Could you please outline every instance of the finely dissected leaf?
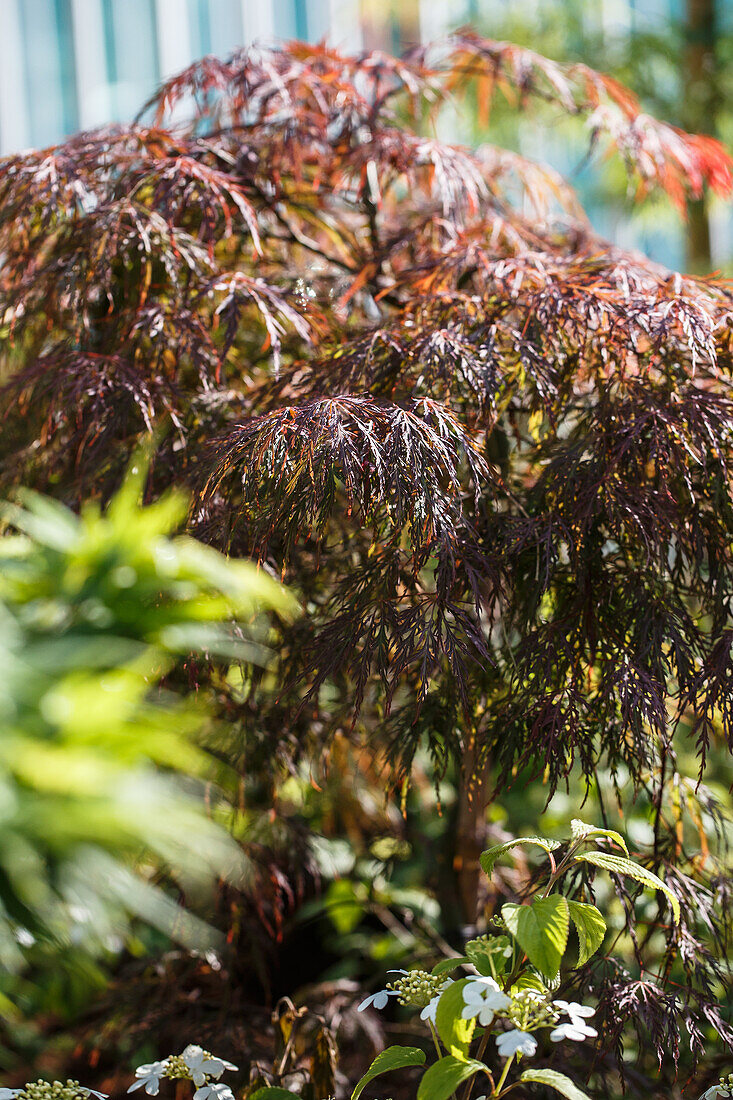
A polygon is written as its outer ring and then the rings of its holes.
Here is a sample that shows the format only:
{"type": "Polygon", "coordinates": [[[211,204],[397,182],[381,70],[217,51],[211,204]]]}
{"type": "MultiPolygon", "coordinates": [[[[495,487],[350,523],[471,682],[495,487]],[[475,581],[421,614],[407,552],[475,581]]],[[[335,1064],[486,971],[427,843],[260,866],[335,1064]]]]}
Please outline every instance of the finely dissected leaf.
{"type": "Polygon", "coordinates": [[[597,827],[586,823],[579,819],[573,819],[571,822],[571,828],[573,839],[588,839],[607,838],[611,840],[621,848],[628,855],[628,849],[625,841],[622,835],[617,831],[597,827]]]}
{"type": "Polygon", "coordinates": [[[566,948],[569,931],[569,912],[567,900],[560,894],[552,894],[545,898],[535,898],[531,905],[519,905],[507,904],[502,907],[502,915],[509,930],[514,936],[532,964],[548,978],[554,978],[557,974],[566,948]]]}
{"type": "Polygon", "coordinates": [[[569,915],[577,931],[579,944],[578,965],[582,966],[598,949],[602,943],[607,929],[606,921],[595,905],[568,900],[569,915]]]}
{"type": "Polygon", "coordinates": [[[636,863],[632,861],[605,852],[592,852],[574,857],[579,862],[586,862],[618,875],[630,877],[650,888],[661,891],[668,897],[676,921],[680,920],[680,902],[673,892],[657,875],[636,863]]]}
{"type": "MultiPolygon", "coordinates": [[[[0,325],[2,340],[1,496],[31,484],[68,501],[109,499],[138,440],[161,427],[151,472],[136,487],[161,503],[157,531],[177,513],[166,491],[185,481],[195,493],[188,521],[198,538],[283,575],[308,606],[308,617],[283,624],[279,603],[272,671],[231,692],[199,659],[189,673],[204,699],[211,685],[231,721],[230,763],[249,769],[248,728],[293,775],[308,751],[319,753],[367,699],[366,731],[405,774],[423,744],[440,772],[474,752],[503,789],[518,774],[545,769],[548,793],[579,767],[587,776],[598,764],[664,794],[657,758],[678,729],[690,726],[702,764],[720,730],[733,745],[733,631],[730,627],[733,419],[730,285],[676,274],[597,237],[572,187],[537,163],[502,148],[458,149],[429,136],[443,103],[476,102],[485,121],[498,89],[523,112],[542,102],[591,121],[591,141],[620,151],[640,195],[661,188],[680,206],[709,186],[731,193],[731,160],[719,144],[644,116],[635,97],[607,75],[545,59],[532,50],[462,31],[398,58],[301,43],[203,59],[162,86],[146,123],[106,128],[0,162],[0,325]]],[[[699,938],[684,951],[669,936],[664,960],[684,972],[677,1001],[643,983],[606,990],[609,1019],[641,1021],[655,1048],[674,1060],[681,1027],[699,1050],[711,1023],[726,1034],[699,938]]],[[[717,937],[717,886],[686,875],[683,856],[665,877],[717,937]]],[[[182,621],[154,626],[158,642],[189,642],[210,599],[231,600],[234,590],[215,586],[182,621]]],[[[24,520],[60,550],[69,533],[21,498],[24,520]]],[[[3,584],[19,582],[16,539],[1,547],[3,584]]],[[[112,565],[82,615],[105,615],[112,565]]],[[[196,553],[172,547],[182,594],[196,553]]],[[[152,630],[158,590],[146,593],[146,630],[152,630]]],[[[285,902],[274,901],[262,924],[279,923],[285,902]]],[[[254,876],[284,898],[280,875],[254,876]]],[[[464,858],[458,879],[474,871],[464,858]]]]}
{"type": "Polygon", "coordinates": [[[455,1091],[460,1084],[486,1068],[483,1063],[472,1059],[461,1059],[449,1055],[432,1064],[422,1077],[417,1093],[417,1100],[447,1100],[455,1091]]]}
{"type": "Polygon", "coordinates": [[[376,1077],[385,1073],[413,1066],[424,1065],[426,1057],[424,1052],[418,1048],[397,1046],[390,1046],[376,1056],[370,1067],[357,1084],[352,1093],[351,1100],[357,1100],[368,1083],[376,1077]]]}
{"type": "Polygon", "coordinates": [[[541,847],[545,852],[550,853],[559,847],[559,842],[540,837],[521,837],[491,848],[483,852],[480,857],[481,866],[485,873],[490,877],[496,862],[503,854],[518,846],[529,845],[535,845],[541,847]]]}
{"type": "Polygon", "coordinates": [[[328,681],[356,711],[373,688],[403,701],[391,711],[388,741],[397,763],[408,766],[423,734],[441,765],[475,732],[503,782],[520,766],[546,762],[550,786],[599,753],[637,779],[682,711],[692,715],[703,758],[716,722],[733,738],[726,596],[730,554],[730,292],[723,284],[673,275],[594,236],[572,187],[538,163],[501,148],[460,149],[426,136],[445,99],[476,94],[484,118],[499,87],[512,94],[519,112],[548,100],[574,116],[592,117],[592,140],[620,151],[642,194],[659,187],[681,205],[707,185],[729,194],[732,161],[714,138],[691,136],[643,114],[634,96],[607,75],[546,59],[532,50],[464,31],[403,57],[343,56],[330,47],[297,43],[200,61],[165,83],[151,105],[152,125],[117,126],[74,136],[51,150],[21,152],[0,164],[0,314],[7,348],[0,464],[4,487],[50,485],[66,499],[109,497],[135,444],[165,423],[148,489],[156,497],[183,479],[197,488],[190,519],[199,537],[290,571],[294,589],[311,595],[308,622],[289,632],[275,676],[312,702],[328,681]],[[452,717],[489,691],[495,704],[471,732],[452,717]],[[558,208],[573,220],[562,232],[550,212],[558,208]],[[429,721],[438,707],[448,724],[429,721]]]}
{"type": "Polygon", "coordinates": [[[441,995],[438,1003],[436,1015],[436,1030],[448,1052],[458,1057],[465,1058],[476,1026],[476,1019],[466,1020],[460,1016],[464,1006],[463,991],[469,979],[460,979],[451,984],[441,995]]]}
{"type": "Polygon", "coordinates": [[[575,1085],[573,1081],[561,1073],[548,1069],[531,1069],[523,1072],[520,1079],[524,1081],[547,1085],[563,1095],[569,1100],[590,1100],[587,1094],[575,1085]]]}

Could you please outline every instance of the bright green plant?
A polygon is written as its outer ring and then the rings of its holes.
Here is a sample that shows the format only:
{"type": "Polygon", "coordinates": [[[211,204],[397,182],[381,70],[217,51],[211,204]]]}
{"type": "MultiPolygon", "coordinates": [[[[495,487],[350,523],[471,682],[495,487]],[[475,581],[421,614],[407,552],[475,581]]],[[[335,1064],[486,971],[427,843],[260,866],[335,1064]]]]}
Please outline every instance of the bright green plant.
{"type": "Polygon", "coordinates": [[[186,515],[187,499],[174,493],[145,508],[139,504],[147,467],[139,460],[106,511],[87,503],[78,517],[60,504],[28,492],[1,510],[7,533],[0,541],[0,948],[6,993],[15,991],[13,974],[53,970],[62,960],[64,969],[93,971],[97,960],[128,941],[134,915],[190,947],[215,947],[214,933],[161,887],[155,876],[168,876],[185,902],[218,876],[242,875],[242,857],[213,810],[205,812],[200,786],[207,771],[207,757],[192,740],[206,718],[205,709],[175,689],[176,657],[194,651],[242,659],[255,654],[255,612],[260,608],[288,609],[289,599],[280,586],[247,562],[233,562],[187,537],[172,537],[186,515]]]}

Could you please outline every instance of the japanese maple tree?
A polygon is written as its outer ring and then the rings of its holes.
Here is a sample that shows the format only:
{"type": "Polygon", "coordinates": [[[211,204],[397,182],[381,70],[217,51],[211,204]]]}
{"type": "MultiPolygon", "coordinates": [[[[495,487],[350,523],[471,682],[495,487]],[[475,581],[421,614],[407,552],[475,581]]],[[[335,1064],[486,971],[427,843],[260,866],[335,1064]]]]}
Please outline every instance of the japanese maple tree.
{"type": "Polygon", "coordinates": [[[464,778],[455,843],[462,920],[473,925],[487,801],[520,771],[543,775],[549,793],[573,774],[592,782],[601,767],[647,793],[657,808],[648,865],[690,903],[679,927],[667,920],[660,894],[658,925],[665,939],[657,986],[635,990],[604,973],[606,1033],[618,1038],[629,1018],[650,1025],[658,1051],[677,1050],[685,1027],[700,1050],[704,1021],[732,1039],[715,1002],[719,967],[698,934],[702,919],[727,943],[726,890],[713,860],[693,886],[682,821],[698,821],[700,794],[672,811],[669,792],[679,791],[678,744],[696,744],[702,772],[712,745],[733,744],[733,634],[728,621],[733,575],[731,286],[719,280],[685,277],[607,243],[593,231],[571,187],[550,169],[490,144],[467,150],[438,138],[443,105],[470,102],[488,128],[497,95],[521,112],[546,109],[587,119],[592,148],[623,157],[637,198],[660,189],[681,207],[708,187],[725,196],[731,192],[731,160],[715,139],[692,136],[643,114],[633,95],[607,76],[464,31],[398,59],[375,53],[349,58],[321,44],[247,49],[224,61],[208,57],[165,84],[134,125],[81,134],[57,147],[6,159],[0,166],[0,318],[5,326],[1,488],[31,483],[74,503],[87,493],[109,495],[140,437],[163,425],[149,492],[184,481],[195,491],[191,530],[234,555],[257,557],[300,594],[307,614],[283,630],[277,701],[256,695],[230,706],[258,726],[273,757],[316,751],[339,729],[367,738],[393,761],[396,782],[408,773],[418,745],[428,746],[439,775],[453,760],[464,778]],[[663,983],[681,965],[688,987],[671,1008],[663,983]]]}

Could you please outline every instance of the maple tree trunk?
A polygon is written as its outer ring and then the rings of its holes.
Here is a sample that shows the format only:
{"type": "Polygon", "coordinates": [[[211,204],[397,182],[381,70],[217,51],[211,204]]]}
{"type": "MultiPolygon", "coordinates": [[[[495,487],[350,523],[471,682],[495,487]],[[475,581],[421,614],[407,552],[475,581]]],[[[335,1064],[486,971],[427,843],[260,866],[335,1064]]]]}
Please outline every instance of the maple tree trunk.
{"type": "MultiPolygon", "coordinates": [[[[684,124],[691,131],[711,134],[715,132],[718,105],[716,43],[716,0],[686,0],[686,44],[684,54],[684,124]]],[[[706,273],[710,271],[712,264],[709,216],[705,199],[701,198],[688,203],[687,246],[687,268],[693,272],[706,273]]]]}
{"type": "Polygon", "coordinates": [[[458,794],[458,806],[453,866],[455,874],[460,912],[464,926],[464,933],[469,936],[475,934],[480,913],[480,893],[481,871],[479,857],[486,846],[487,824],[486,818],[489,801],[489,770],[488,761],[479,762],[474,740],[465,747],[463,759],[462,781],[458,794]]]}

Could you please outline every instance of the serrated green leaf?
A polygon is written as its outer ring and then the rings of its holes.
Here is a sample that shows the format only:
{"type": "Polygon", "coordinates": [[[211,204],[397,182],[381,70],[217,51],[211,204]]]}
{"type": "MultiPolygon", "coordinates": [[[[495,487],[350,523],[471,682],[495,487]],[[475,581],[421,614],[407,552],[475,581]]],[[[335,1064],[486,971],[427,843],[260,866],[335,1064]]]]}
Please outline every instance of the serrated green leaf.
{"type": "Polygon", "coordinates": [[[351,1100],[357,1100],[368,1083],[376,1077],[387,1072],[424,1064],[426,1059],[425,1053],[418,1048],[397,1046],[390,1046],[376,1056],[368,1070],[358,1082],[351,1096],[351,1100]]]}
{"type": "Polygon", "coordinates": [[[590,1100],[587,1094],[575,1085],[573,1081],[561,1073],[548,1069],[533,1069],[523,1072],[520,1079],[524,1081],[544,1084],[554,1089],[570,1100],[590,1100]]]}
{"type": "Polygon", "coordinates": [[[532,904],[527,906],[507,904],[502,907],[502,915],[508,928],[529,958],[530,962],[548,978],[553,978],[557,975],[567,944],[569,932],[569,911],[567,901],[562,895],[552,894],[545,898],[535,898],[532,904]]]}
{"type": "Polygon", "coordinates": [[[559,847],[559,842],[536,836],[518,838],[500,845],[495,846],[483,852],[480,857],[481,867],[490,878],[495,863],[503,854],[518,846],[528,844],[538,846],[548,853],[559,847]]]}
{"type": "Polygon", "coordinates": [[[475,1019],[467,1020],[462,1019],[461,1014],[464,1007],[463,989],[470,979],[464,978],[450,984],[439,998],[436,1014],[436,1027],[439,1036],[449,1053],[463,1060],[467,1054],[476,1024],[475,1019]]]}
{"type": "Polygon", "coordinates": [[[571,831],[574,839],[587,839],[608,838],[618,845],[628,855],[628,849],[625,841],[622,835],[616,831],[590,825],[579,819],[573,819],[571,823],[571,831]]]}
{"type": "Polygon", "coordinates": [[[568,901],[569,914],[578,935],[579,946],[578,965],[582,966],[597,951],[604,939],[607,927],[604,917],[594,905],[572,901],[568,901]]]}
{"type": "Polygon", "coordinates": [[[417,1094],[417,1100],[447,1100],[455,1091],[460,1084],[486,1068],[483,1063],[472,1059],[468,1060],[461,1060],[449,1055],[436,1062],[426,1071],[421,1080],[417,1094]]]}
{"type": "Polygon", "coordinates": [[[468,956],[460,956],[441,960],[431,970],[431,975],[438,976],[456,969],[459,965],[468,964],[472,961],[468,956]]]}
{"type": "Polygon", "coordinates": [[[579,862],[586,862],[616,874],[633,878],[640,883],[653,889],[662,891],[669,898],[675,921],[680,921],[680,906],[679,901],[672,891],[657,875],[636,863],[630,860],[607,853],[601,852],[591,852],[574,857],[579,862]]]}
{"type": "Polygon", "coordinates": [[[535,990],[543,994],[547,992],[547,988],[538,975],[534,972],[529,970],[525,970],[511,987],[511,991],[529,989],[535,990]]]}

